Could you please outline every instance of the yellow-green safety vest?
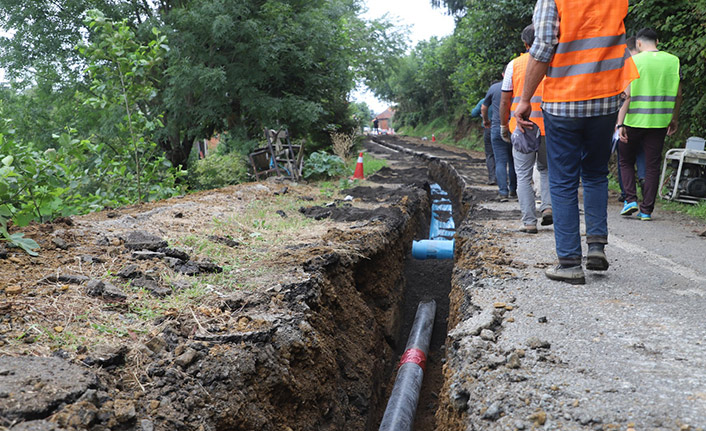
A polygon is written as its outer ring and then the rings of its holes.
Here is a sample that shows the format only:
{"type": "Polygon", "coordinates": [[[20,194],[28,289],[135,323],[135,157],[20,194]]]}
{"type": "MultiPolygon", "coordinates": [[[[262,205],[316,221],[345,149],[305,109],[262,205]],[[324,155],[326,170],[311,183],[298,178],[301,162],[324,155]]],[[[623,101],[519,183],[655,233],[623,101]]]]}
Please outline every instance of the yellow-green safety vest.
{"type": "Polygon", "coordinates": [[[631,127],[644,128],[666,128],[671,121],[673,110],[675,106],[680,79],[679,72],[680,63],[678,57],[663,51],[647,51],[637,54],[633,58],[641,77],[633,81],[630,85],[630,102],[624,124],[631,127]]]}

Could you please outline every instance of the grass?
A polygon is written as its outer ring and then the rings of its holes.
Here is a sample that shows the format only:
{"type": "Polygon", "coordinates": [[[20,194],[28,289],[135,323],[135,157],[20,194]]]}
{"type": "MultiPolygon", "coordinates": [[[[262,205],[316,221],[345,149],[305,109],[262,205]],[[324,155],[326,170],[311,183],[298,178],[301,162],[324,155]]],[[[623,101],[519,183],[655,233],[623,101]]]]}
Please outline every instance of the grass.
{"type": "Polygon", "coordinates": [[[698,204],[690,204],[678,202],[671,201],[667,201],[662,199],[658,199],[658,203],[661,209],[685,214],[690,216],[701,220],[706,221],[706,200],[702,201],[698,204]]]}

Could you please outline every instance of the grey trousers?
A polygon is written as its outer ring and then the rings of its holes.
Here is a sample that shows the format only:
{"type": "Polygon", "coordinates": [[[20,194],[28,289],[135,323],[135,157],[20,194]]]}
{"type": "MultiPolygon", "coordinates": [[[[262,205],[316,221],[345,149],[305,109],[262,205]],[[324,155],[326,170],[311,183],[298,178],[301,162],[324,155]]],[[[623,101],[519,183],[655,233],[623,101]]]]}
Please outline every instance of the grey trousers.
{"type": "Polygon", "coordinates": [[[524,225],[536,225],[537,221],[535,198],[535,194],[532,185],[532,181],[533,169],[536,162],[540,177],[540,196],[541,198],[540,211],[551,208],[551,198],[549,188],[547,162],[546,143],[543,136],[540,145],[539,151],[527,154],[519,152],[513,147],[513,155],[517,180],[517,191],[518,199],[522,216],[522,221],[524,225]]]}

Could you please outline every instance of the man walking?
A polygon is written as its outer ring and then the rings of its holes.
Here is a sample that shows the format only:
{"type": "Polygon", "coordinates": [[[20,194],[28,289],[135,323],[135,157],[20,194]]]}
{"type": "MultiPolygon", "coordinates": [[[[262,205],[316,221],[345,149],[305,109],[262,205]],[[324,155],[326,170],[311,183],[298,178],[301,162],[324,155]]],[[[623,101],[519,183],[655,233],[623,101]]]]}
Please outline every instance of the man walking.
{"type": "Polygon", "coordinates": [[[607,239],[608,162],[611,148],[611,139],[620,103],[620,95],[630,82],[639,76],[625,44],[625,31],[623,21],[628,11],[628,0],[538,0],[534,12],[535,40],[531,48],[521,100],[514,114],[520,128],[531,126],[529,119],[532,110],[531,98],[544,77],[543,101],[542,105],[546,134],[550,189],[554,219],[555,243],[559,264],[545,271],[548,278],[575,284],[585,284],[585,276],[583,272],[578,194],[579,182],[583,183],[584,210],[588,248],[586,268],[590,270],[607,270],[609,266],[604,250],[607,239]]]}
{"type": "Polygon", "coordinates": [[[626,196],[621,214],[627,216],[637,212],[638,219],[647,221],[651,220],[659,185],[660,163],[665,136],[674,134],[678,127],[678,117],[681,101],[680,60],[675,56],[657,49],[657,33],[652,29],[646,28],[639,31],[636,38],[636,45],[639,52],[633,58],[641,77],[632,82],[626,90],[627,99],[618,116],[620,164],[619,166],[626,196]],[[643,189],[643,199],[638,209],[634,163],[640,150],[645,152],[645,179],[643,189]]]}
{"type": "MultiPolygon", "coordinates": [[[[532,187],[532,179],[533,169],[536,162],[540,177],[540,188],[542,220],[541,225],[552,225],[552,218],[551,199],[549,191],[544,123],[540,107],[543,87],[541,83],[530,100],[533,107],[531,114],[531,119],[539,128],[541,135],[539,147],[536,151],[529,152],[525,149],[513,144],[512,152],[517,179],[517,194],[522,216],[523,225],[520,230],[527,233],[538,233],[534,191],[532,187]]],[[[501,137],[506,141],[510,140],[509,134],[515,131],[516,125],[514,110],[519,102],[522,89],[524,85],[525,72],[530,53],[526,52],[519,57],[513,60],[507,65],[502,86],[502,93],[500,106],[501,126],[501,137]]],[[[529,25],[523,30],[521,37],[527,52],[535,39],[534,25],[529,25]]]]}
{"type": "MultiPolygon", "coordinates": [[[[484,149],[486,162],[486,166],[488,173],[488,185],[496,185],[495,162],[491,141],[491,132],[490,128],[483,124],[484,134],[483,138],[484,140],[484,149]]],[[[475,107],[471,110],[471,118],[481,117],[481,109],[485,98],[481,98],[475,107]]],[[[492,111],[488,113],[492,116],[492,111]]]]}
{"type": "Polygon", "coordinates": [[[499,109],[501,97],[501,81],[497,81],[491,85],[487,93],[481,108],[481,113],[485,127],[490,127],[491,131],[491,140],[492,148],[495,159],[495,175],[499,193],[497,198],[502,202],[507,202],[509,198],[516,198],[517,181],[512,154],[512,148],[510,144],[502,139],[500,135],[500,118],[499,109]],[[492,121],[488,116],[488,111],[491,111],[492,121]]]}

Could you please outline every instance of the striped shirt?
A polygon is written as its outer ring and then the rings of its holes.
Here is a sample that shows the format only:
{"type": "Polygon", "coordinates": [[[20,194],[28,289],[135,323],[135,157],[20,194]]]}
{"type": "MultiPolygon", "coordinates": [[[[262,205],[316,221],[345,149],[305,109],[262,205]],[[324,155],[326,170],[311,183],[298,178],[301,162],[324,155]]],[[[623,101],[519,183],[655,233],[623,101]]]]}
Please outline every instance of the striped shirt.
{"type": "MultiPolygon", "coordinates": [[[[558,44],[559,24],[560,19],[555,0],[538,0],[534,9],[533,22],[535,29],[535,39],[530,50],[530,55],[536,60],[547,64],[552,60],[558,44]]],[[[562,102],[542,102],[542,109],[551,115],[565,117],[591,117],[611,114],[619,110],[621,101],[620,95],[609,97],[582,101],[562,102]]]]}

